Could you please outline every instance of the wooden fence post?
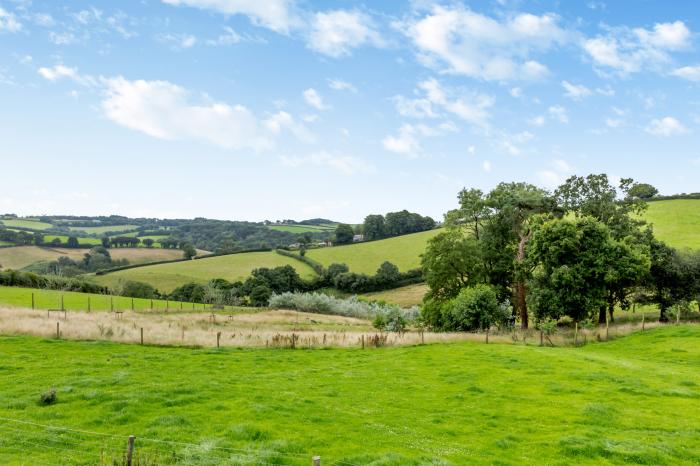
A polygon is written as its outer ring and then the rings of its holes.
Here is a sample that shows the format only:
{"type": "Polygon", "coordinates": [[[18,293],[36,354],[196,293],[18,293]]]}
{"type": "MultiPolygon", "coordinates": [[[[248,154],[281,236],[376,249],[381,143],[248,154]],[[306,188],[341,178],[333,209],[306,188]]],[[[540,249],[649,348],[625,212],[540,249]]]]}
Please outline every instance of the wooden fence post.
{"type": "Polygon", "coordinates": [[[645,315],[642,311],[642,331],[646,330],[645,329],[645,315]]]}
{"type": "Polygon", "coordinates": [[[32,308],[34,311],[35,307],[35,296],[33,292],[31,295],[32,308]]]}
{"type": "Polygon", "coordinates": [[[112,313],[114,310],[114,308],[113,297],[110,297],[110,309],[112,313]]]}
{"type": "Polygon", "coordinates": [[[150,309],[152,312],[153,308],[153,301],[151,298],[150,303],[150,309]]]}
{"type": "Polygon", "coordinates": [[[362,349],[366,348],[365,347],[365,340],[364,333],[361,338],[362,342],[361,345],[362,343],[362,349]]]}
{"type": "Polygon", "coordinates": [[[312,457],[312,466],[321,466],[321,457],[319,456],[316,456],[312,457]]]}
{"type": "Polygon", "coordinates": [[[543,332],[544,331],[540,330],[540,346],[543,346],[544,345],[543,338],[543,332]]]}
{"type": "Polygon", "coordinates": [[[64,305],[64,297],[65,296],[61,295],[61,310],[63,311],[65,310],[64,305]]]}
{"type": "Polygon", "coordinates": [[[606,341],[609,340],[609,316],[607,312],[606,313],[606,341]]]}
{"type": "Polygon", "coordinates": [[[577,346],[578,327],[578,322],[576,322],[575,325],[575,326],[574,345],[577,346]]]}
{"type": "Polygon", "coordinates": [[[57,322],[56,325],[56,338],[59,339],[60,339],[60,322],[57,322]]]}
{"type": "Polygon", "coordinates": [[[134,305],[134,299],[132,296],[131,301],[131,310],[133,311],[135,310],[134,305]]]}
{"type": "Polygon", "coordinates": [[[487,328],[486,331],[486,336],[485,343],[488,344],[489,342],[489,328],[487,328]]]}
{"type": "Polygon", "coordinates": [[[217,332],[217,348],[221,347],[220,346],[220,342],[221,332],[217,332]]]}
{"type": "Polygon", "coordinates": [[[131,434],[128,439],[128,443],[126,459],[126,465],[128,466],[132,466],[132,460],[134,447],[135,437],[131,434]]]}
{"type": "Polygon", "coordinates": [[[140,342],[142,346],[144,343],[144,330],[141,326],[140,331],[140,342]]]}
{"type": "Polygon", "coordinates": [[[87,298],[87,311],[90,312],[91,310],[91,299],[89,295],[87,298]]]}
{"type": "Polygon", "coordinates": [[[169,308],[169,300],[166,299],[166,306],[165,310],[167,311],[169,308]]]}

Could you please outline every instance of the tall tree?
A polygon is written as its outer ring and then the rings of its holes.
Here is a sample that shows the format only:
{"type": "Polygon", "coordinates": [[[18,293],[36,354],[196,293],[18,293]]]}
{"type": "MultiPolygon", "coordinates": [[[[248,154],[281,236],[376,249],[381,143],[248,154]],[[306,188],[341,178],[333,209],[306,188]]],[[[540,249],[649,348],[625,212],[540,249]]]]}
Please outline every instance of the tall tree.
{"type": "Polygon", "coordinates": [[[364,235],[366,240],[375,240],[380,239],[386,237],[386,229],[384,217],[381,215],[368,215],[364,221],[364,235]]]}
{"type": "Polygon", "coordinates": [[[354,231],[351,225],[345,224],[340,224],[336,226],[335,235],[335,242],[339,244],[347,244],[353,242],[354,231]]]}

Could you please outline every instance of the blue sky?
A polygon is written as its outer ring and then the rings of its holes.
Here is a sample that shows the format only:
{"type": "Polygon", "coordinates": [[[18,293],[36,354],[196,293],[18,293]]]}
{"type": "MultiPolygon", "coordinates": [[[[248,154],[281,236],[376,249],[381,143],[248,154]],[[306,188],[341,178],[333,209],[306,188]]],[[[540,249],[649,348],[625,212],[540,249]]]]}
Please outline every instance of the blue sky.
{"type": "Polygon", "coordinates": [[[366,214],[408,209],[439,218],[456,203],[456,194],[463,186],[487,189],[502,181],[528,181],[551,189],[570,175],[605,172],[614,177],[630,177],[656,185],[664,193],[697,191],[700,172],[700,2],[570,1],[374,2],[267,0],[196,0],[80,1],[0,0],[0,154],[4,174],[0,188],[0,211],[22,214],[112,214],[189,218],[197,216],[251,220],[322,217],[359,223],[366,214]]]}

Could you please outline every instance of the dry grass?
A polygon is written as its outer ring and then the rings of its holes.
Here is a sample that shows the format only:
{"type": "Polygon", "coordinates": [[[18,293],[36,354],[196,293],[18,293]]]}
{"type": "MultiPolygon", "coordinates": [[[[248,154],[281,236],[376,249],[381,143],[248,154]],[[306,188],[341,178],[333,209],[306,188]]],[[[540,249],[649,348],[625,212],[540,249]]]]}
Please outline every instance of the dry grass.
{"type": "MultiPolygon", "coordinates": [[[[145,344],[183,346],[216,347],[217,333],[221,333],[219,340],[220,346],[237,347],[292,347],[297,348],[356,347],[367,346],[395,346],[466,341],[486,342],[486,333],[439,333],[411,331],[403,334],[389,333],[379,334],[365,320],[336,316],[331,316],[284,310],[275,310],[247,313],[226,314],[163,312],[125,312],[119,316],[111,313],[70,311],[65,315],[21,308],[0,308],[0,334],[24,334],[55,338],[57,322],[60,327],[60,337],[73,340],[105,340],[126,343],[140,343],[141,331],[143,327],[145,344]]],[[[630,322],[610,327],[607,332],[604,326],[591,330],[580,329],[576,338],[578,345],[624,336],[642,330],[642,322],[630,322]]],[[[540,345],[540,331],[532,329],[509,332],[491,332],[488,337],[488,343],[540,345]]],[[[544,334],[542,340],[545,346],[573,346],[575,330],[566,328],[547,338],[544,334]]],[[[664,324],[646,321],[645,328],[650,329],[664,324]]]]}

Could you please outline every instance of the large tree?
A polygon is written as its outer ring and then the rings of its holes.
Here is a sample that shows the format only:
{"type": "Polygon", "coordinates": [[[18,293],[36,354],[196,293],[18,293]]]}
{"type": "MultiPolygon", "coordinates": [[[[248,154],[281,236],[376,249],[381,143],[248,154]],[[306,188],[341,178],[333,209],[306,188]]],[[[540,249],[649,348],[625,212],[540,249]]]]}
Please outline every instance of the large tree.
{"type": "Polygon", "coordinates": [[[366,240],[375,240],[380,239],[386,237],[386,229],[384,217],[381,215],[368,215],[364,221],[364,235],[366,240]]]}
{"type": "Polygon", "coordinates": [[[354,232],[352,226],[343,223],[337,225],[335,232],[335,242],[339,244],[347,244],[353,242],[354,232]]]}

